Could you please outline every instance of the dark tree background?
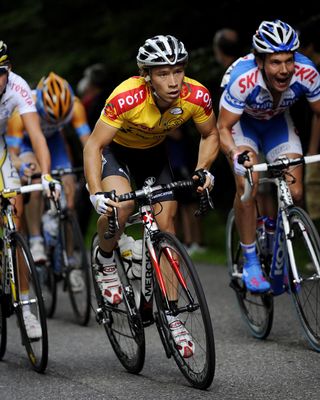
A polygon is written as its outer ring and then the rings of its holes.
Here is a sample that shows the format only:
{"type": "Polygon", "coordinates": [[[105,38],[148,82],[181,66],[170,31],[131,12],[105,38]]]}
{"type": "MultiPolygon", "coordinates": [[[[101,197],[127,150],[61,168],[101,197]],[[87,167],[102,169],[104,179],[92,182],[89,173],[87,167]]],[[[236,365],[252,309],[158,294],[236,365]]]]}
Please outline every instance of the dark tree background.
{"type": "Polygon", "coordinates": [[[280,18],[294,25],[314,14],[320,12],[319,5],[309,2],[293,7],[291,1],[269,1],[265,2],[238,0],[230,0],[206,2],[197,2],[202,4],[187,6],[185,1],[163,0],[156,2],[113,1],[97,0],[20,0],[8,1],[0,0],[0,38],[8,44],[15,71],[23,76],[33,84],[51,69],[68,78],[73,85],[79,80],[85,67],[96,62],[106,62],[110,72],[110,79],[116,83],[126,77],[136,73],[135,57],[138,49],[145,39],[156,34],[172,34],[180,38],[191,53],[189,71],[197,80],[209,82],[212,73],[210,69],[213,62],[211,44],[213,35],[217,29],[227,26],[236,28],[241,34],[244,42],[250,44],[252,35],[262,20],[280,18]]]}
{"type": "MultiPolygon", "coordinates": [[[[214,61],[212,50],[212,39],[215,31],[223,27],[230,27],[238,30],[245,46],[250,49],[252,36],[262,20],[271,20],[279,18],[296,27],[299,23],[320,12],[320,3],[309,1],[293,6],[291,1],[216,0],[209,2],[199,1],[189,5],[183,0],[162,0],[151,2],[88,0],[0,0],[0,39],[8,44],[14,71],[21,75],[34,87],[41,77],[52,70],[66,78],[74,87],[81,77],[84,69],[93,63],[102,62],[107,65],[110,79],[108,86],[112,88],[124,79],[137,73],[136,58],[138,47],[144,43],[145,39],[157,34],[173,34],[184,42],[190,54],[190,60],[187,71],[187,75],[205,84],[212,93],[216,111],[219,98],[218,90],[221,70],[217,74],[217,66],[214,61]]],[[[214,168],[217,181],[216,205],[226,209],[230,208],[233,195],[231,175],[224,159],[219,157],[214,168]]],[[[194,139],[194,150],[198,149],[194,139]]]]}

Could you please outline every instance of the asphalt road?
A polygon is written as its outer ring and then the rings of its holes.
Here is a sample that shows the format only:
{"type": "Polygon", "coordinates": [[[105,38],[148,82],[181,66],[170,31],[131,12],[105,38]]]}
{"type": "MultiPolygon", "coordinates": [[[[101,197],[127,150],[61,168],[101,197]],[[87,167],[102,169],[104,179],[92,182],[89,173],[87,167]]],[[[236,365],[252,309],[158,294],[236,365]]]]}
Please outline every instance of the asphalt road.
{"type": "Polygon", "coordinates": [[[229,288],[226,268],[221,266],[205,265],[198,265],[198,269],[207,297],[214,326],[216,350],[216,373],[212,386],[206,391],[201,391],[191,388],[172,360],[166,358],[154,326],[146,329],[147,350],[145,366],[141,374],[137,376],[127,373],[116,358],[109,344],[103,328],[96,323],[93,316],[88,327],[80,327],[75,324],[68,298],[61,293],[55,317],[48,321],[50,350],[48,367],[45,374],[38,374],[30,368],[24,349],[20,343],[14,318],[10,318],[7,352],[0,366],[0,400],[39,400],[84,399],[89,400],[112,399],[210,399],[229,400],[299,399],[320,400],[320,355],[309,348],[295,315],[294,309],[290,297],[286,294],[275,299],[275,314],[273,327],[269,339],[262,341],[252,338],[241,320],[233,291],[229,288]]]}

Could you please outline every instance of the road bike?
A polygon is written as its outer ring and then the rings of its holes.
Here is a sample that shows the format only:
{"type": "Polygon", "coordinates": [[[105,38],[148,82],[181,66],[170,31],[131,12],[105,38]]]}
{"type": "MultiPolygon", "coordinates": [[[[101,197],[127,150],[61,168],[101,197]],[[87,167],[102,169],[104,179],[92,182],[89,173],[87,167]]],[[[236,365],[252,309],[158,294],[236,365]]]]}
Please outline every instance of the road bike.
{"type": "Polygon", "coordinates": [[[44,304],[41,289],[33,259],[26,241],[23,235],[16,230],[14,206],[9,200],[21,194],[43,189],[41,184],[35,184],[19,187],[21,188],[5,188],[0,193],[1,230],[2,229],[0,241],[0,279],[0,360],[2,360],[6,352],[7,338],[7,318],[15,314],[17,318],[18,326],[20,330],[22,344],[26,349],[30,363],[37,372],[44,372],[47,366],[48,358],[48,340],[46,318],[44,304]],[[25,324],[24,315],[27,311],[32,313],[41,325],[41,336],[34,338],[28,338],[27,329],[25,324]],[[28,291],[27,300],[22,294],[28,291]]]}
{"type": "Polygon", "coordinates": [[[272,163],[260,163],[249,168],[246,177],[245,190],[241,199],[244,201],[249,199],[252,181],[252,172],[259,172],[268,171],[269,176],[259,178],[259,184],[270,183],[276,188],[277,198],[277,214],[275,235],[271,249],[271,254],[266,254],[261,245],[260,230],[257,229],[257,237],[256,241],[260,260],[264,275],[270,281],[271,291],[259,294],[248,291],[242,280],[243,259],[240,246],[239,238],[235,224],[234,209],[229,212],[226,231],[226,247],[229,273],[231,280],[230,286],[234,289],[240,308],[241,314],[252,335],[257,338],[264,339],[269,335],[273,322],[274,304],[273,300],[275,296],[287,293],[291,295],[297,314],[307,340],[313,349],[320,352],[320,241],[318,233],[312,221],[306,211],[294,205],[289,186],[294,180],[288,171],[288,167],[320,161],[320,155],[292,158],[282,157],[272,163]]]}
{"type": "MultiPolygon", "coordinates": [[[[142,189],[123,194],[118,196],[113,192],[113,198],[120,202],[134,199],[138,201],[138,212],[130,217],[127,227],[138,224],[142,227],[142,261],[141,280],[129,280],[119,248],[116,249],[116,263],[122,286],[123,300],[119,305],[112,305],[107,303],[102,296],[99,286],[95,279],[96,271],[96,265],[92,255],[98,243],[97,233],[93,239],[91,249],[93,281],[98,305],[96,316],[98,322],[104,326],[114,351],[123,366],[132,373],[139,373],[143,368],[145,357],[145,339],[144,328],[155,323],[167,357],[173,357],[180,370],[187,380],[196,388],[204,389],[210,386],[214,377],[215,367],[215,350],[213,328],[204,292],[198,275],[192,261],[181,243],[173,234],[159,231],[153,206],[155,197],[172,190],[194,187],[194,181],[179,181],[167,184],[153,186],[155,180],[149,177],[142,189]],[[195,344],[194,353],[188,358],[183,357],[175,343],[168,322],[168,315],[177,316],[191,335],[195,344]],[[168,294],[173,291],[177,294],[178,302],[173,305],[168,294]]],[[[118,231],[116,213],[114,218],[109,219],[109,229],[105,237],[111,237],[118,231]]],[[[208,209],[207,203],[202,195],[199,214],[208,209]]],[[[207,190],[205,195],[210,199],[207,190]]]]}
{"type": "MultiPolygon", "coordinates": [[[[37,267],[44,297],[47,316],[50,318],[54,315],[56,308],[58,293],[58,284],[61,280],[63,290],[68,292],[71,303],[77,322],[83,326],[87,325],[90,319],[91,309],[91,287],[89,265],[89,261],[84,241],[75,212],[67,208],[65,201],[65,196],[62,182],[61,198],[52,205],[53,200],[50,200],[51,208],[49,217],[57,226],[54,240],[48,239],[45,232],[44,232],[48,261],[37,267]]],[[[58,179],[67,174],[81,173],[84,168],[59,168],[51,171],[51,176],[58,179]]],[[[35,173],[32,178],[34,179],[39,176],[35,173]]]]}

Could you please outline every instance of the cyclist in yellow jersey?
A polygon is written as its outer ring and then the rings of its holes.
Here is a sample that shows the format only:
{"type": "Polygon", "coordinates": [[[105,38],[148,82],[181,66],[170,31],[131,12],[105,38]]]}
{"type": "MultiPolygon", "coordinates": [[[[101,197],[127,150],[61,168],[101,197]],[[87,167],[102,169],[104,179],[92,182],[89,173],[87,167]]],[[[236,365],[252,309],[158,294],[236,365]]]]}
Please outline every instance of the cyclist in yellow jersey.
{"type": "MultiPolygon", "coordinates": [[[[42,78],[39,83],[36,90],[32,93],[40,119],[41,126],[45,136],[49,149],[51,157],[51,165],[52,169],[59,168],[68,168],[72,166],[69,155],[69,151],[63,135],[63,129],[70,124],[75,130],[83,145],[91,132],[87,122],[85,110],[80,100],[74,96],[72,89],[67,81],[53,72],[49,72],[48,76],[42,78]]],[[[30,139],[22,119],[18,113],[14,113],[8,122],[7,141],[10,152],[15,155],[15,164],[19,172],[21,177],[29,175],[39,169],[36,158],[31,146],[30,139]],[[35,166],[35,169],[30,170],[30,164],[35,166]]],[[[40,228],[42,212],[42,197],[40,192],[33,192],[26,208],[26,217],[28,226],[30,247],[35,262],[40,263],[46,261],[46,255],[40,228]]],[[[75,180],[74,176],[70,174],[62,177],[66,199],[66,204],[69,209],[74,209],[75,184],[75,180]]]]}
{"type": "MultiPolygon", "coordinates": [[[[123,300],[113,252],[119,235],[113,239],[105,240],[103,236],[107,226],[107,216],[111,214],[111,206],[118,207],[120,227],[123,227],[134,206],[133,202],[121,203],[121,207],[100,192],[115,190],[119,194],[130,191],[133,179],[137,187],[141,187],[147,177],[154,176],[157,183],[166,183],[173,181],[165,145],[165,138],[168,133],[192,118],[201,137],[198,154],[198,160],[193,178],[197,180],[201,174],[206,178],[204,186],[197,189],[200,193],[206,188],[212,189],[214,179],[209,170],[219,151],[219,138],[210,93],[202,84],[185,76],[185,68],[188,58],[188,54],[182,42],[172,36],[159,35],[147,40],[139,50],[137,58],[140,75],[129,78],[118,86],[109,97],[92,133],[84,148],[84,168],[90,194],[90,199],[97,212],[101,215],[98,221],[99,246],[95,251],[99,272],[96,277],[106,301],[116,304],[123,300]],[[101,175],[101,154],[103,158],[103,166],[101,175]]],[[[161,204],[155,205],[158,224],[161,230],[174,233],[174,218],[178,206],[171,192],[160,198],[161,204]]],[[[172,325],[176,339],[184,347],[193,340],[179,321],[175,320],[172,325]]]]}
{"type": "MultiPolygon", "coordinates": [[[[0,191],[7,187],[11,188],[20,187],[21,183],[17,172],[13,164],[12,159],[7,149],[6,136],[5,137],[8,119],[15,109],[22,120],[29,134],[32,145],[40,166],[42,174],[42,185],[50,195],[49,184],[52,179],[49,174],[50,170],[50,154],[39,123],[34,102],[31,95],[31,89],[25,80],[11,70],[11,64],[8,52],[7,45],[2,41],[0,41],[0,191]]],[[[28,336],[33,339],[39,338],[42,334],[40,325],[35,316],[31,313],[29,305],[23,308],[23,314],[28,336]]],[[[18,230],[21,230],[21,218],[23,211],[23,205],[22,196],[18,196],[12,200],[15,207],[15,223],[18,230]]],[[[28,302],[29,294],[29,286],[27,281],[21,275],[21,300],[28,302]]],[[[55,187],[56,191],[55,196],[58,197],[59,187],[57,183],[55,187]]],[[[1,239],[0,241],[0,246],[4,244],[1,239]]]]}

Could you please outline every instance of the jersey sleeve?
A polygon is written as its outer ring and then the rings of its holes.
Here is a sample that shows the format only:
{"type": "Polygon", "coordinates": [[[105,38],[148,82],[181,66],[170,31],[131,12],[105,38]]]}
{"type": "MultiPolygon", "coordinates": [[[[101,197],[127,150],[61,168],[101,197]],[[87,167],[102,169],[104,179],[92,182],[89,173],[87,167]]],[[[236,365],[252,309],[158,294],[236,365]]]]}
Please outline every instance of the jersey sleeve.
{"type": "Polygon", "coordinates": [[[253,59],[253,55],[250,54],[235,61],[226,72],[222,82],[224,89],[220,101],[220,107],[222,106],[227,110],[233,113],[241,115],[245,108],[247,99],[255,89],[259,76],[259,70],[253,59]]]}
{"type": "Polygon", "coordinates": [[[131,77],[119,85],[111,94],[106,101],[100,117],[101,120],[110,125],[120,130],[124,120],[132,118],[137,108],[144,103],[147,97],[148,93],[146,84],[143,78],[139,77],[131,77]]]}
{"type": "Polygon", "coordinates": [[[74,106],[72,120],[72,125],[74,128],[76,132],[80,139],[83,136],[91,134],[91,130],[87,121],[87,117],[85,109],[83,105],[78,97],[75,97],[74,102],[74,106]]]}
{"type": "Polygon", "coordinates": [[[189,105],[192,111],[192,118],[195,123],[201,123],[205,122],[209,119],[213,112],[213,108],[211,95],[208,89],[200,83],[192,79],[186,77],[181,91],[181,100],[183,105],[189,105]]]}
{"type": "Polygon", "coordinates": [[[7,142],[8,147],[20,149],[23,139],[24,135],[24,131],[23,122],[21,118],[17,109],[15,109],[15,110],[9,119],[7,125],[6,144],[7,142]]]}
{"type": "Polygon", "coordinates": [[[312,60],[297,51],[295,54],[295,71],[294,76],[295,86],[300,84],[303,89],[303,92],[309,102],[313,102],[320,99],[320,76],[318,71],[315,65],[312,60]]]}
{"type": "Polygon", "coordinates": [[[16,74],[17,79],[12,83],[12,91],[17,94],[15,95],[16,103],[16,107],[20,115],[31,112],[37,112],[36,109],[35,103],[32,96],[32,92],[30,87],[26,81],[21,77],[17,75],[16,74]]]}

